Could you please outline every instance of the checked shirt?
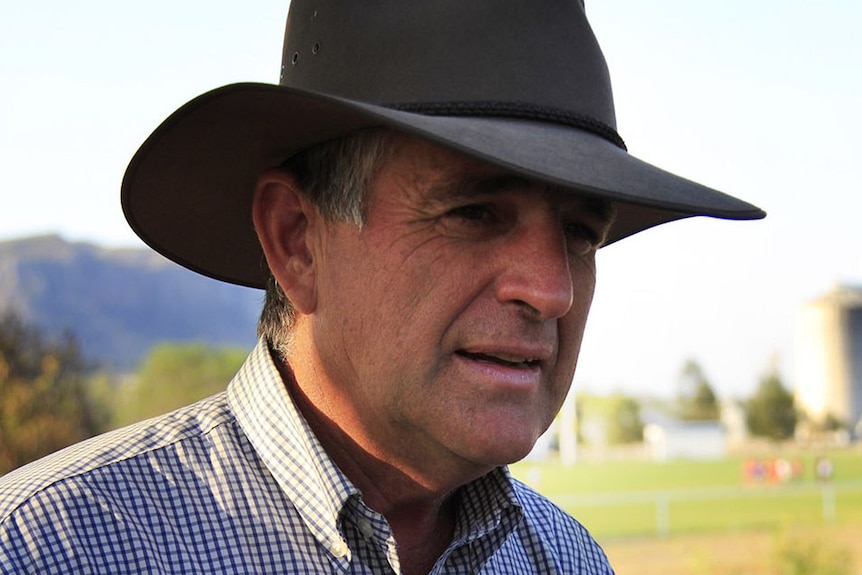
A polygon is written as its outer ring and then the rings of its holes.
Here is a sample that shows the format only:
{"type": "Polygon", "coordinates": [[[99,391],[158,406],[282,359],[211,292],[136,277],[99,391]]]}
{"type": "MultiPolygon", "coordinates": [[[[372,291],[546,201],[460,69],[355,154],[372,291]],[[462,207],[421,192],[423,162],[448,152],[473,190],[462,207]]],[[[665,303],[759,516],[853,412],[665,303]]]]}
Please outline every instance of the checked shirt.
{"type": "MultiPolygon", "coordinates": [[[[400,574],[397,546],[385,519],[365,505],[359,492],[327,455],[290,398],[265,344],[260,342],[225,392],[177,411],[80,443],[0,477],[0,574],[256,574],[400,574]]],[[[501,468],[464,487],[456,494],[458,506],[455,537],[432,571],[439,574],[512,573],[612,574],[603,552],[581,525],[501,468]]]]}

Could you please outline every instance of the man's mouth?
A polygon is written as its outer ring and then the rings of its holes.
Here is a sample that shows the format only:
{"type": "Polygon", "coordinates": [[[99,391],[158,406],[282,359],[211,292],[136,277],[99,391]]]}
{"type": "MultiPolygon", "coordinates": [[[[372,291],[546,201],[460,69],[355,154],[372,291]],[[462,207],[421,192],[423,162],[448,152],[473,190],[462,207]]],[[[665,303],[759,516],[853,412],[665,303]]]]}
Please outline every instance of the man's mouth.
{"type": "Polygon", "coordinates": [[[470,360],[501,365],[506,367],[522,369],[532,368],[539,365],[539,360],[532,358],[502,353],[476,353],[460,350],[457,354],[470,360]]]}

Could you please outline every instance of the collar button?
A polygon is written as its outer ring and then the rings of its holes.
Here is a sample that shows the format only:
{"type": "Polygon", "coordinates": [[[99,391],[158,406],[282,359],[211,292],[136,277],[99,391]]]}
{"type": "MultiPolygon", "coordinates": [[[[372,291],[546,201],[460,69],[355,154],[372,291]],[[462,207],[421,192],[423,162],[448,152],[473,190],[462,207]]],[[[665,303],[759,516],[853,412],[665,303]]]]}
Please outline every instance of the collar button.
{"type": "Polygon", "coordinates": [[[348,556],[349,552],[349,547],[343,540],[339,540],[332,543],[330,547],[330,552],[335,556],[339,558],[344,558],[348,556]]]}

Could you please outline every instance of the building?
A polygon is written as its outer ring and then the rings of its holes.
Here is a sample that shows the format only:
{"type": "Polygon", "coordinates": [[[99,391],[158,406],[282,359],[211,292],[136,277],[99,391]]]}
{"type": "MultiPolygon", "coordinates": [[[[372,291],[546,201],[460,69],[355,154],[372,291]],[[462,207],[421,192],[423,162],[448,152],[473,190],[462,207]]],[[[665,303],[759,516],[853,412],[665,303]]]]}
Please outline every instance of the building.
{"type": "Polygon", "coordinates": [[[656,461],[666,461],[679,459],[700,460],[716,460],[725,457],[727,453],[727,442],[726,431],[720,421],[685,421],[669,419],[664,419],[647,423],[644,428],[644,442],[650,459],[656,461]]]}
{"type": "Polygon", "coordinates": [[[862,436],[862,287],[838,286],[828,294],[803,306],[798,315],[796,328],[794,354],[795,358],[794,377],[796,403],[813,423],[822,423],[832,420],[845,424],[852,435],[856,437],[862,436]]]}
{"type": "MultiPolygon", "coordinates": [[[[642,413],[644,423],[643,440],[646,458],[661,462],[681,459],[696,460],[714,460],[724,458],[728,453],[729,435],[725,424],[719,420],[683,420],[663,409],[645,408],[642,413]]],[[[726,410],[722,406],[722,414],[726,410]]]]}

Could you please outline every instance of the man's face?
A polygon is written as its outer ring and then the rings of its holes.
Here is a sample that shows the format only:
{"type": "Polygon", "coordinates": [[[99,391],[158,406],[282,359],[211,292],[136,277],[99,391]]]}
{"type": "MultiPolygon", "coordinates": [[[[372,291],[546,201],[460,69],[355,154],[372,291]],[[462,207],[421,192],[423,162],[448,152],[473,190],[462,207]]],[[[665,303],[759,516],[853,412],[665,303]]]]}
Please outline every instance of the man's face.
{"type": "Polygon", "coordinates": [[[327,221],[313,234],[317,306],[308,323],[321,363],[321,374],[337,392],[328,394],[329,410],[347,433],[386,456],[486,467],[523,458],[555,416],[570,386],[595,283],[595,251],[607,232],[610,216],[606,205],[555,191],[421,140],[399,135],[393,152],[372,182],[365,227],[327,221]]]}

